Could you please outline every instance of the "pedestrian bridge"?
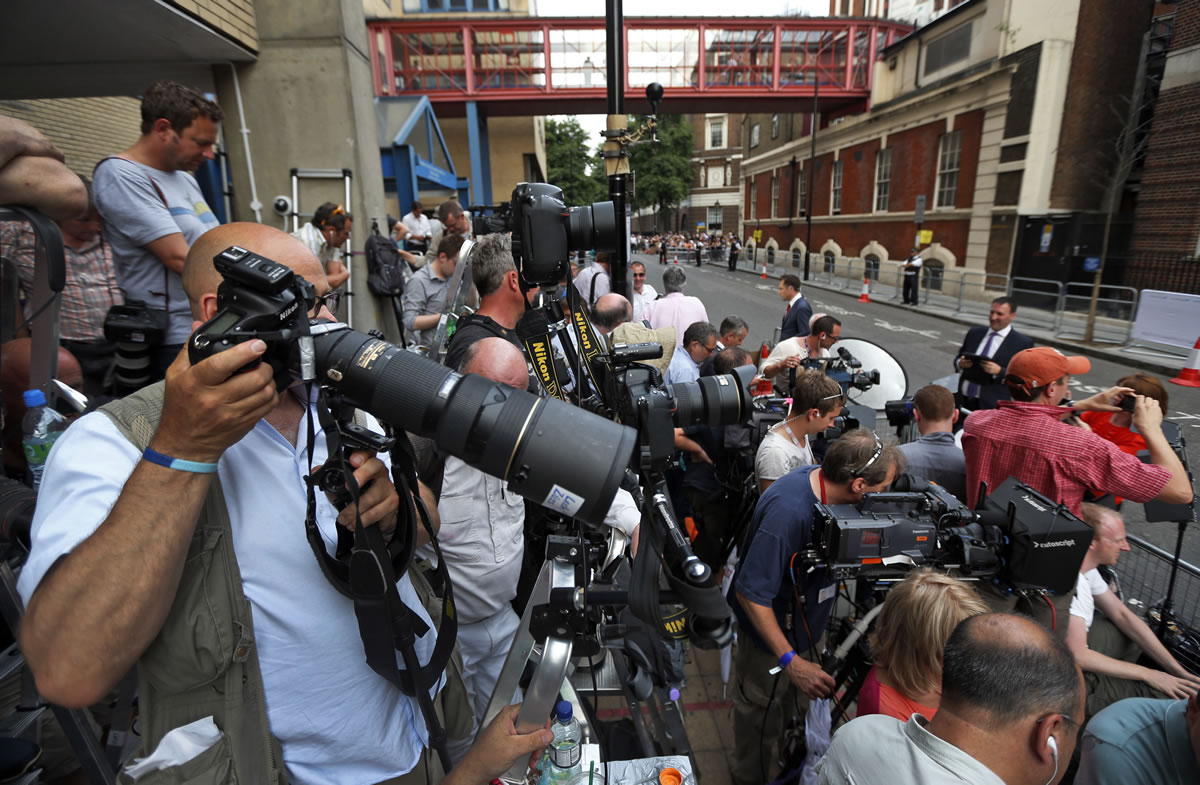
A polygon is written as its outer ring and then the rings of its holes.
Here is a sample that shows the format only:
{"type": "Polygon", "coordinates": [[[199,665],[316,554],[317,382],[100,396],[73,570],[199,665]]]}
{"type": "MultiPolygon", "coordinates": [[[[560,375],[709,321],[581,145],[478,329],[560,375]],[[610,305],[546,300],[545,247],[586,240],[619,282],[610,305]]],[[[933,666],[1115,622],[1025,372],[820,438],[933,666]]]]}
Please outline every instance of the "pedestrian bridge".
{"type": "MultiPolygon", "coordinates": [[[[816,93],[822,113],[865,110],[870,94],[874,61],[884,48],[910,31],[911,27],[886,20],[842,18],[671,18],[626,18],[624,25],[624,88],[629,111],[647,112],[644,86],[657,81],[665,87],[664,112],[796,111],[809,106],[816,93]]],[[[490,116],[604,114],[607,106],[605,19],[601,18],[530,18],[510,19],[373,21],[368,26],[377,97],[428,96],[439,116],[464,116],[473,101],[490,116]]]]}

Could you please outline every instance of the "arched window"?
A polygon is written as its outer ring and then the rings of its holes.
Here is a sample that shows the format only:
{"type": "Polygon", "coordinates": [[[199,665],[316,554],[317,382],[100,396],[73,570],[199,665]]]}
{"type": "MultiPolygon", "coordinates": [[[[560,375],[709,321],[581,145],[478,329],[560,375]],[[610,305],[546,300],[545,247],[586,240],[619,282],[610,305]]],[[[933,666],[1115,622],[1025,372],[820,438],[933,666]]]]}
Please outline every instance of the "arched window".
{"type": "Polygon", "coordinates": [[[826,251],[824,254],[824,272],[832,274],[835,268],[836,258],[832,251],[826,251]]]}
{"type": "Polygon", "coordinates": [[[880,260],[878,256],[872,253],[867,255],[864,259],[865,263],[865,272],[867,277],[874,280],[879,280],[880,264],[880,260]]]}
{"type": "Polygon", "coordinates": [[[767,255],[767,262],[768,266],[774,266],[775,262],[775,253],[776,249],[773,247],[769,247],[766,249],[767,255]]]}
{"type": "Polygon", "coordinates": [[[793,249],[791,255],[793,268],[800,268],[802,261],[802,256],[801,252],[797,249],[793,249]]]}
{"type": "Polygon", "coordinates": [[[925,259],[923,263],[924,277],[924,285],[927,289],[940,291],[943,289],[944,275],[944,265],[942,261],[937,259],[925,259]]]}

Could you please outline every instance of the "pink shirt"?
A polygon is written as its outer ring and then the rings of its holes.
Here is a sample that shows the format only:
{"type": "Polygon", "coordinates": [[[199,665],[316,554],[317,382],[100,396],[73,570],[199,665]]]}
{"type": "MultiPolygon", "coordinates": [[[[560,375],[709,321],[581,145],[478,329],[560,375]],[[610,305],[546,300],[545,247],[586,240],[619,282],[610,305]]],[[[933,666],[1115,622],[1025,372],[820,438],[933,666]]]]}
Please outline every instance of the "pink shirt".
{"type": "Polygon", "coordinates": [[[684,332],[692,323],[709,321],[705,307],[699,298],[674,291],[646,305],[645,314],[652,328],[656,329],[667,326],[676,326],[676,347],[682,346],[684,332]]]}

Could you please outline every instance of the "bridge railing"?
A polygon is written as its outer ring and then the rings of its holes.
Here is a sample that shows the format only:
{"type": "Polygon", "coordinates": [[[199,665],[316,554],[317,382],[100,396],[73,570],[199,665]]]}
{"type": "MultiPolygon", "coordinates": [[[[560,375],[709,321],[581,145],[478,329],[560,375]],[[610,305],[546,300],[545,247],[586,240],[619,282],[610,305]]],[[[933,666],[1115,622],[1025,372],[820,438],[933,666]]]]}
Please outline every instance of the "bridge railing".
{"type": "MultiPolygon", "coordinates": [[[[751,90],[811,95],[815,84],[827,98],[863,96],[870,91],[873,64],[881,50],[909,30],[908,26],[881,20],[819,19],[657,19],[640,18],[625,21],[625,90],[640,91],[648,82],[659,81],[675,98],[690,94],[739,95],[751,90]]],[[[427,20],[379,21],[370,23],[370,47],[378,96],[421,94],[435,100],[487,100],[522,94],[603,94],[607,87],[604,19],[532,19],[427,20]]]]}

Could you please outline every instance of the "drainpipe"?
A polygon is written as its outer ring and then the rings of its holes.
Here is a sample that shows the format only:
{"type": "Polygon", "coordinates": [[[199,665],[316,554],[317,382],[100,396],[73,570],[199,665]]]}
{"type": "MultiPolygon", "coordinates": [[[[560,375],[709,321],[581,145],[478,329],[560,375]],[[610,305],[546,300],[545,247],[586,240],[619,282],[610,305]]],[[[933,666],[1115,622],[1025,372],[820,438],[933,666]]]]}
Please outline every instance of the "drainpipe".
{"type": "Polygon", "coordinates": [[[261,213],[262,205],[258,198],[249,140],[250,131],[246,125],[244,110],[237,71],[233,62],[227,62],[232,74],[240,126],[239,131],[242,137],[248,172],[251,199],[249,206],[254,214],[256,222],[262,223],[262,217],[261,213]]]}

